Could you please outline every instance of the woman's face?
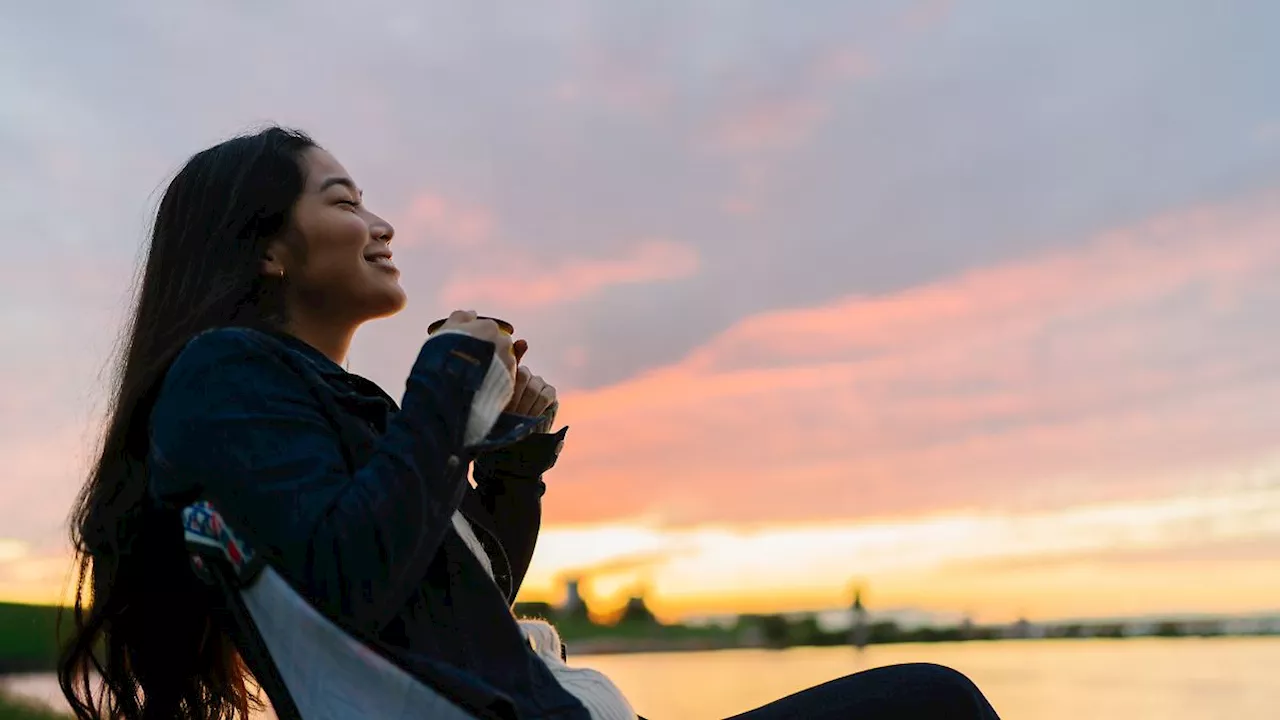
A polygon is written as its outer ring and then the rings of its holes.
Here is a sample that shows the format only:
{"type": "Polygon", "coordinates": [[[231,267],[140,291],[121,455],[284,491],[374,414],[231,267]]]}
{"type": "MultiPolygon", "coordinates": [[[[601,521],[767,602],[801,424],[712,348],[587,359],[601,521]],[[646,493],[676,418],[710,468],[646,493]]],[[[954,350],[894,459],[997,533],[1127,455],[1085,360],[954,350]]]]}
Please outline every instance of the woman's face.
{"type": "Polygon", "coordinates": [[[305,187],[294,208],[294,241],[286,244],[280,258],[285,273],[290,315],[296,318],[304,314],[308,319],[354,324],[395,313],[405,306],[406,296],[398,281],[399,271],[391,260],[390,242],[394,233],[393,226],[363,206],[361,191],[341,164],[330,153],[318,148],[312,148],[304,152],[301,163],[305,178],[305,187]]]}

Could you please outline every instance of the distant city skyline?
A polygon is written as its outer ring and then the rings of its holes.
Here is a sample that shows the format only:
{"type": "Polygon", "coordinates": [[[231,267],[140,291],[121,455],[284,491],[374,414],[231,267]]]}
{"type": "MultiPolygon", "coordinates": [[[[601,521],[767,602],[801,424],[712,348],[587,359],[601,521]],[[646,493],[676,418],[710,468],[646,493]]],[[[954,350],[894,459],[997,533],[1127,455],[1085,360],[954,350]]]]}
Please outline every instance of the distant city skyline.
{"type": "MultiPolygon", "coordinates": [[[[756,613],[736,612],[697,614],[659,618],[665,622],[677,622],[695,625],[732,625],[741,615],[760,614],[774,614],[815,617],[823,630],[830,632],[850,629],[859,607],[869,622],[893,621],[905,628],[928,627],[954,627],[975,621],[972,612],[940,609],[929,610],[908,606],[876,607],[867,602],[870,588],[864,584],[854,585],[853,602],[840,606],[832,606],[763,610],[756,613]]],[[[1151,624],[1163,622],[1189,622],[1257,623],[1280,630],[1280,602],[1271,608],[1257,611],[1237,613],[1222,613],[1187,611],[1167,611],[1139,614],[1039,617],[1022,614],[987,620],[988,625],[1011,624],[1024,621],[1037,625],[1066,626],[1076,624],[1151,624]]],[[[545,603],[560,613],[576,614],[590,610],[594,616],[612,617],[620,611],[621,605],[617,600],[601,602],[602,608],[583,597],[583,587],[589,587],[589,578],[575,577],[566,581],[561,595],[553,600],[520,598],[519,603],[545,603]]],[[[633,598],[638,593],[625,591],[620,597],[633,598]]],[[[640,597],[650,597],[650,593],[640,592],[640,597]]]]}

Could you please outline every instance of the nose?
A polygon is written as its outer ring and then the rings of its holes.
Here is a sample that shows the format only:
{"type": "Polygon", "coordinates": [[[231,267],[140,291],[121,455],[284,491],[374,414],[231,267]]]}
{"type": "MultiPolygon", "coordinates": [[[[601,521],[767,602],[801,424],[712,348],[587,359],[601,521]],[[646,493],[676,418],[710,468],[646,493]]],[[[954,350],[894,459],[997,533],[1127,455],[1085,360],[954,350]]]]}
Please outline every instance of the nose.
{"type": "Polygon", "coordinates": [[[394,227],[387,221],[378,216],[372,215],[370,225],[370,233],[373,238],[389,244],[393,239],[395,232],[394,227]]]}

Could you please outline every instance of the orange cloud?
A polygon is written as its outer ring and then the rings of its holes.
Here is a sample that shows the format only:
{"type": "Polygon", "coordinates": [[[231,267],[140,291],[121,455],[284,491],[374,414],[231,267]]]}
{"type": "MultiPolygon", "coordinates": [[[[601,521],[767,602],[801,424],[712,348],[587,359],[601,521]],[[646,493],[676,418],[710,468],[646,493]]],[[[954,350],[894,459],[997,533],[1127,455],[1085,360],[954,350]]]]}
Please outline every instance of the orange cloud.
{"type": "Polygon", "coordinates": [[[696,249],[687,245],[661,240],[643,242],[621,258],[605,259],[573,259],[553,268],[526,267],[482,275],[458,277],[447,283],[440,295],[441,303],[448,306],[477,306],[491,304],[497,306],[523,308],[540,307],[579,300],[592,295],[610,286],[674,280],[690,277],[698,271],[699,259],[696,249]]]}
{"type": "Polygon", "coordinates": [[[18,602],[42,604],[70,603],[74,601],[75,566],[70,551],[59,550],[37,553],[23,553],[20,557],[0,558],[0,598],[7,602],[18,602]]]}
{"type": "Polygon", "coordinates": [[[1255,309],[1280,302],[1280,212],[1274,195],[1231,206],[1181,212],[1101,237],[1079,248],[974,272],[883,296],[846,298],[825,306],[761,314],[732,326],[681,361],[614,386],[564,397],[562,417],[575,430],[553,481],[563,500],[548,502],[548,517],[556,522],[646,517],[678,522],[845,518],[880,514],[1129,497],[1204,480],[1202,474],[1247,464],[1274,447],[1274,417],[1266,410],[1280,405],[1280,343],[1255,309]]]}
{"type": "Polygon", "coordinates": [[[720,611],[813,609],[843,604],[853,577],[874,587],[878,605],[911,605],[938,610],[968,610],[1005,620],[1026,611],[1039,616],[1185,610],[1194,607],[1227,611],[1271,609],[1279,577],[1260,583],[1248,574],[1280,558],[1280,486],[1265,487],[1014,514],[960,513],[871,521],[792,524],[770,523],[748,528],[724,524],[674,528],[639,522],[547,528],[539,542],[538,558],[524,584],[528,595],[555,599],[561,575],[586,576],[584,586],[593,604],[604,613],[621,604],[635,586],[650,587],[652,607],[671,616],[720,611]],[[1228,585],[1205,592],[1199,574],[1172,571],[1212,568],[1228,585]],[[1171,591],[1157,598],[1133,590],[1142,585],[1171,591]],[[1083,575],[1092,581],[1085,587],[1069,587],[1083,575]],[[1106,580],[1107,572],[1124,571],[1126,578],[1106,580]]]}

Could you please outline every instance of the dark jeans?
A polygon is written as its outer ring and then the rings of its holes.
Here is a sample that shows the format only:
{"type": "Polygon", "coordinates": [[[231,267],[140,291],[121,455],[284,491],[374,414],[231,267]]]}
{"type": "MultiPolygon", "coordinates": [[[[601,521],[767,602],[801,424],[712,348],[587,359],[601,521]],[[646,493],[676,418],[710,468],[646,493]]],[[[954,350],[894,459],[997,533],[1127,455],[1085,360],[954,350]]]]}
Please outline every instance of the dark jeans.
{"type": "Polygon", "coordinates": [[[729,720],[886,720],[890,719],[998,720],[996,712],[973,682],[955,670],[932,664],[906,664],[874,669],[843,677],[780,699],[757,709],[735,716],[729,720]]]}

